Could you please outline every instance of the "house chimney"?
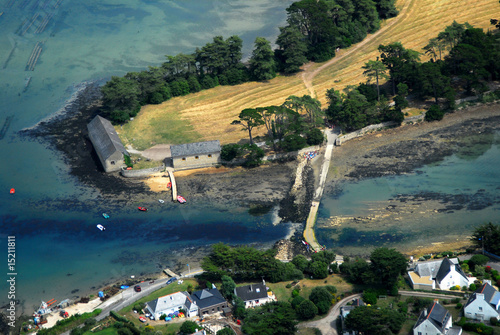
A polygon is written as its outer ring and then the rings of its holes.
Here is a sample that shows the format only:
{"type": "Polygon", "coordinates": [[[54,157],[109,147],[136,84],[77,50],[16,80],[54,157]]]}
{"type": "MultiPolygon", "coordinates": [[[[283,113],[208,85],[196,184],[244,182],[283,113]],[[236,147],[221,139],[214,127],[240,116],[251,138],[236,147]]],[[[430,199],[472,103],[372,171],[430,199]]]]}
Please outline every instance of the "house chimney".
{"type": "Polygon", "coordinates": [[[427,317],[428,311],[427,313],[427,308],[425,308],[424,311],[424,316],[427,317]]]}
{"type": "Polygon", "coordinates": [[[266,284],[264,278],[262,278],[263,283],[264,287],[266,284]]]}
{"type": "Polygon", "coordinates": [[[484,300],[484,294],[480,293],[476,293],[476,299],[484,300]]]}

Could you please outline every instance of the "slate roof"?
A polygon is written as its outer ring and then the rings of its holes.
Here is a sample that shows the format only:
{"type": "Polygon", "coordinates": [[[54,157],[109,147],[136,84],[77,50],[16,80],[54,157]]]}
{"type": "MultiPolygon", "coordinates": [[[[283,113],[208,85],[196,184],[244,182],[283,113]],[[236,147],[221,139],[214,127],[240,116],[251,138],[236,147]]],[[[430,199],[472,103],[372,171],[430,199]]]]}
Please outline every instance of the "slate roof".
{"type": "Polygon", "coordinates": [[[147,305],[156,313],[160,312],[167,309],[176,307],[181,305],[185,305],[189,309],[190,305],[191,306],[188,293],[186,292],[178,292],[160,297],[152,301],[147,302],[147,305]]]}
{"type": "Polygon", "coordinates": [[[93,145],[96,151],[100,153],[101,157],[106,160],[108,158],[117,151],[121,152],[125,155],[129,155],[122,143],[118,135],[115,130],[110,121],[98,115],[87,125],[89,136],[92,140],[93,145]]]}
{"type": "Polygon", "coordinates": [[[474,292],[471,296],[465,306],[469,305],[469,304],[475,300],[476,300],[477,296],[478,293],[484,295],[484,300],[490,304],[495,309],[494,305],[495,306],[496,306],[500,300],[500,293],[488,283],[485,283],[474,292]]]}
{"type": "MultiPolygon", "coordinates": [[[[425,277],[429,276],[432,278],[436,278],[439,270],[442,264],[443,260],[438,260],[440,261],[432,261],[428,262],[418,263],[415,269],[415,273],[416,271],[420,277],[425,277]]],[[[446,258],[454,264],[458,264],[458,259],[456,258],[450,259],[446,258]]]]}
{"type": "Polygon", "coordinates": [[[455,271],[459,273],[461,275],[467,280],[467,276],[466,275],[458,264],[455,264],[447,258],[443,259],[443,260],[436,276],[436,281],[440,282],[445,278],[450,271],[451,265],[455,265],[455,271]]]}
{"type": "Polygon", "coordinates": [[[451,314],[441,305],[436,301],[426,309],[427,313],[426,315],[425,310],[421,313],[418,320],[414,327],[415,328],[421,324],[426,320],[429,320],[436,328],[440,330],[441,333],[444,333],[445,327],[447,323],[451,316],[451,314]]]}
{"type": "Polygon", "coordinates": [[[193,302],[200,308],[198,309],[203,309],[208,307],[217,305],[226,302],[226,301],[216,287],[211,289],[205,289],[194,292],[191,296],[193,302]]]}
{"type": "Polygon", "coordinates": [[[215,140],[211,141],[199,142],[177,145],[173,145],[170,147],[171,153],[171,158],[190,156],[202,154],[207,154],[216,153],[220,152],[221,149],[219,140],[215,140]]]}
{"type": "Polygon", "coordinates": [[[267,289],[266,285],[262,283],[257,283],[259,284],[252,284],[235,288],[235,292],[237,296],[241,298],[244,301],[255,300],[260,299],[267,298],[267,289]]]}

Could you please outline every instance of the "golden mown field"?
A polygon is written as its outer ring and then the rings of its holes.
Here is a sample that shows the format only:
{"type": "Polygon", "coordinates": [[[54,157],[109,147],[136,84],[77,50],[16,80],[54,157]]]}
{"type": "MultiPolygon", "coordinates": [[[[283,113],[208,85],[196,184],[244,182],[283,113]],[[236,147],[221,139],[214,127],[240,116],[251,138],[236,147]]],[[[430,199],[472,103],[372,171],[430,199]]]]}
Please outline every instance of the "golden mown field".
{"type": "MultiPolygon", "coordinates": [[[[272,105],[281,105],[289,95],[301,96],[307,94],[314,96],[326,107],[326,91],[331,88],[339,89],[366,81],[362,73],[362,67],[367,61],[376,59],[379,54],[377,49],[380,44],[387,44],[400,41],[404,47],[421,52],[430,39],[435,37],[455,20],[459,23],[467,22],[478,28],[491,29],[489,19],[499,17],[500,7],[497,0],[398,0],[397,7],[400,11],[399,15],[384,22],[380,30],[359,43],[339,52],[335,58],[323,64],[308,64],[303,67],[307,70],[290,77],[280,76],[268,82],[252,82],[234,86],[221,86],[197,93],[171,99],[159,105],[145,105],[135,119],[117,130],[125,144],[130,144],[136,149],[142,150],[160,143],[176,144],[198,141],[219,139],[222,144],[234,143],[247,138],[248,134],[239,126],[230,124],[243,109],[272,105]]],[[[426,56],[422,55],[421,60],[427,60],[426,56]]],[[[259,136],[259,130],[252,133],[259,136]]],[[[260,133],[264,132],[263,126],[260,133]]]]}

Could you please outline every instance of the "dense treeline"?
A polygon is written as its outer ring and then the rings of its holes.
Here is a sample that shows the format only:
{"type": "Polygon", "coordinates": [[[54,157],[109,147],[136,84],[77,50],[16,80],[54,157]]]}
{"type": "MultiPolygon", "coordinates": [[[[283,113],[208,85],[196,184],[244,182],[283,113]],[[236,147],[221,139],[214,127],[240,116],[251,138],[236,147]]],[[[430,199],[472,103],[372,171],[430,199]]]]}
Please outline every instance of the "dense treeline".
{"type": "Polygon", "coordinates": [[[397,15],[393,0],[302,0],[293,3],[287,10],[287,27],[280,28],[281,33],[276,41],[280,48],[276,51],[280,66],[279,70],[286,73],[292,73],[297,71],[299,66],[303,64],[305,59],[320,62],[325,61],[335,56],[335,48],[345,48],[364,39],[368,33],[372,33],[380,28],[380,20],[392,17],[397,15]]]}
{"type": "Polygon", "coordinates": [[[500,255],[500,225],[496,225],[491,223],[481,225],[475,229],[473,235],[472,233],[471,241],[475,247],[482,249],[484,248],[485,251],[498,255],[500,255]]]}
{"type": "MultiPolygon", "coordinates": [[[[500,79],[500,43],[496,34],[472,27],[467,23],[461,24],[454,22],[435,38],[431,39],[423,50],[432,58],[427,62],[420,62],[418,52],[404,47],[400,42],[379,46],[380,57],[365,64],[364,73],[368,78],[367,83],[347,87],[343,93],[332,88],[327,93],[329,104],[326,113],[329,121],[340,125],[346,132],[362,128],[368,125],[391,120],[401,123],[404,118],[401,110],[408,106],[406,96],[410,93],[422,99],[433,98],[435,103],[426,114],[426,121],[441,120],[445,113],[455,109],[456,91],[463,91],[468,95],[480,95],[488,90],[487,81],[500,79]],[[388,107],[387,90],[380,90],[379,79],[389,79],[390,93],[394,98],[394,106],[388,107]],[[375,80],[375,85],[369,82],[375,80]]],[[[491,99],[500,94],[497,92],[491,99]]]]}
{"type": "Polygon", "coordinates": [[[249,247],[239,247],[233,248],[224,244],[221,243],[213,245],[211,254],[203,259],[202,263],[202,267],[205,272],[204,275],[208,280],[215,281],[220,281],[223,276],[229,276],[237,281],[262,280],[262,278],[274,282],[302,279],[304,274],[312,276],[318,279],[322,279],[328,276],[330,263],[335,259],[335,254],[329,251],[323,251],[313,254],[309,262],[304,256],[297,256],[292,262],[284,263],[274,258],[276,254],[276,250],[272,249],[262,251],[249,247]]]}
{"type": "Polygon", "coordinates": [[[379,28],[380,20],[397,14],[393,0],[302,0],[292,4],[287,10],[288,15],[287,26],[280,28],[280,34],[276,42],[279,46],[279,50],[272,50],[270,41],[260,37],[256,38],[253,51],[247,65],[242,63],[242,40],[237,35],[225,39],[221,36],[214,37],[212,41],[201,48],[197,48],[193,54],[179,54],[175,56],[166,55],[166,61],[160,66],[139,72],[131,72],[122,77],[113,76],[102,88],[103,100],[103,110],[114,123],[122,123],[135,116],[143,105],[161,103],[173,97],[180,96],[221,85],[235,85],[251,80],[263,81],[274,78],[277,71],[287,73],[296,73],[307,60],[324,61],[334,56],[336,47],[346,47],[363,39],[367,34],[379,28]]]}

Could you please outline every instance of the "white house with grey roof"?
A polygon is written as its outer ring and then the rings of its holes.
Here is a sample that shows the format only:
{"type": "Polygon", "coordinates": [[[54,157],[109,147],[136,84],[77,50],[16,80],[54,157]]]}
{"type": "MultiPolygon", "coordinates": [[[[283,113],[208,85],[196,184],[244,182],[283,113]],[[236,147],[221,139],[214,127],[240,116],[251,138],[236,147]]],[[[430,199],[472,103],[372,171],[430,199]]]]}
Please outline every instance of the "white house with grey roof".
{"type": "Polygon", "coordinates": [[[209,167],[216,165],[220,162],[220,154],[221,148],[219,140],[213,140],[215,141],[210,141],[173,145],[170,148],[173,166],[175,170],[182,170],[209,167]]]}
{"type": "Polygon", "coordinates": [[[170,314],[177,312],[182,309],[186,311],[186,316],[189,317],[198,315],[198,307],[193,301],[190,296],[187,292],[178,292],[160,297],[152,301],[146,302],[146,308],[154,317],[157,321],[164,313],[167,317],[170,314]]]}
{"type": "Polygon", "coordinates": [[[466,318],[474,319],[483,321],[484,320],[488,321],[492,318],[500,319],[500,293],[493,287],[489,284],[485,283],[474,292],[469,298],[464,308],[464,314],[466,318]]]}
{"type": "Polygon", "coordinates": [[[413,335],[459,335],[463,332],[461,327],[452,327],[452,317],[450,313],[436,300],[433,304],[423,310],[420,315],[413,329],[413,335]]]}
{"type": "Polygon", "coordinates": [[[413,289],[422,289],[427,290],[438,289],[447,290],[454,286],[468,286],[473,282],[475,278],[469,278],[460,267],[457,258],[450,259],[445,257],[443,260],[418,263],[415,267],[413,271],[409,271],[408,275],[413,289]]]}
{"type": "Polygon", "coordinates": [[[268,292],[264,281],[263,283],[253,284],[237,287],[234,290],[235,295],[243,300],[245,304],[245,308],[255,307],[264,304],[273,300],[272,292],[268,292]]]}
{"type": "Polygon", "coordinates": [[[100,116],[96,116],[87,126],[89,137],[104,169],[107,172],[119,171],[124,164],[124,155],[130,156],[125,148],[110,121],[100,116]]]}

